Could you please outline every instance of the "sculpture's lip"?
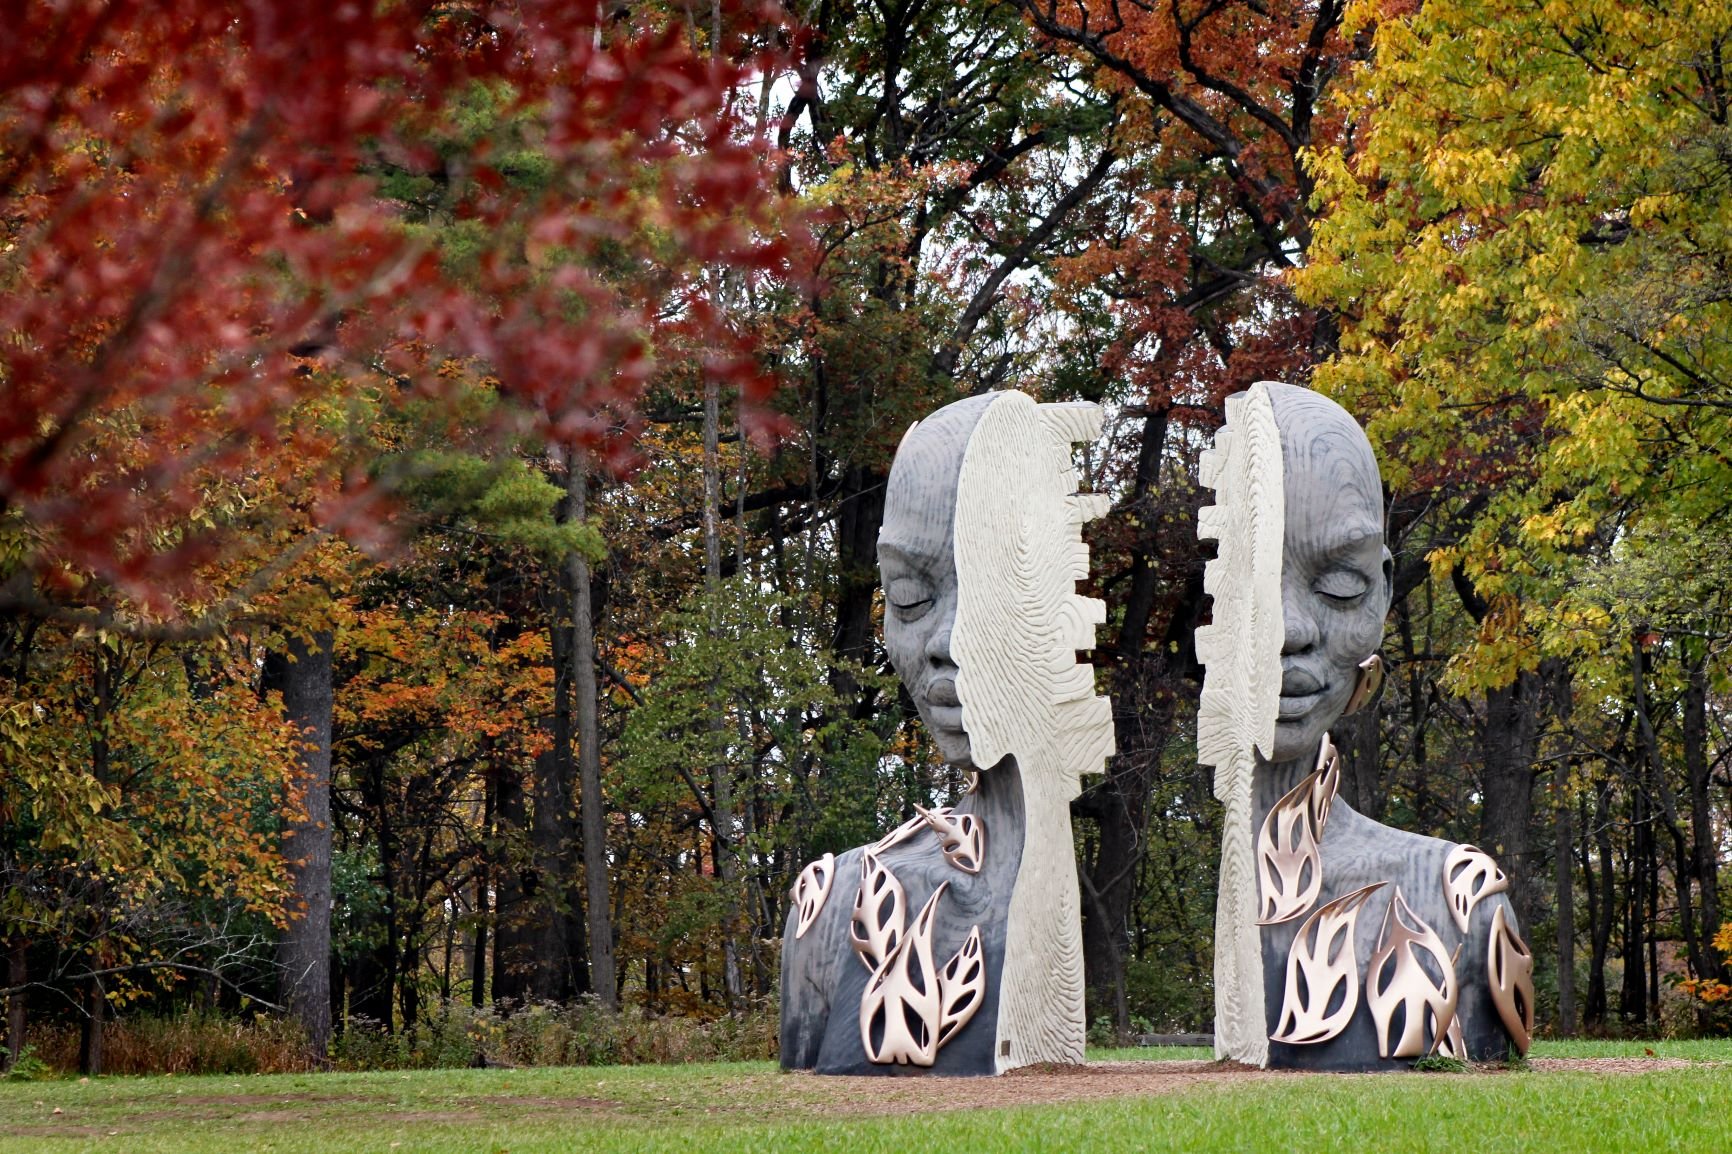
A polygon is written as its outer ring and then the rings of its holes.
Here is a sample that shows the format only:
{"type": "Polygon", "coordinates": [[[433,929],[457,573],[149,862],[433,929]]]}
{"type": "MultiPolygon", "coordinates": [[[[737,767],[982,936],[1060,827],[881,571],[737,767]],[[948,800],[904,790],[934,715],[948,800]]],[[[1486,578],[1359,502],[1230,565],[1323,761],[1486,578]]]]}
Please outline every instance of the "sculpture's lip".
{"type": "Polygon", "coordinates": [[[1278,721],[1288,721],[1295,720],[1310,712],[1325,696],[1325,690],[1321,688],[1311,692],[1299,694],[1280,694],[1278,709],[1278,721]]]}
{"type": "Polygon", "coordinates": [[[963,732],[961,705],[945,705],[929,702],[927,706],[927,719],[930,726],[935,729],[960,733],[963,732]]]}
{"type": "Polygon", "coordinates": [[[961,704],[957,689],[955,678],[947,676],[933,679],[926,685],[925,696],[929,704],[940,707],[959,708],[961,704]]]}
{"type": "Polygon", "coordinates": [[[1284,669],[1281,682],[1280,691],[1281,696],[1296,698],[1312,696],[1322,692],[1326,687],[1327,681],[1300,667],[1284,669]]]}

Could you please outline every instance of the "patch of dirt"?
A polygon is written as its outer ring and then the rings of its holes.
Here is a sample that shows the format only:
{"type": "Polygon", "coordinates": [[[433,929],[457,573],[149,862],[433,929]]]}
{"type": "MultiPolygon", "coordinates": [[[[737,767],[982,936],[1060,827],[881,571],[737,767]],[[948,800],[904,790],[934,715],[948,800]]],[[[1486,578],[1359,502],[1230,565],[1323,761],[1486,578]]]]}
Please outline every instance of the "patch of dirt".
{"type": "Polygon", "coordinates": [[[1261,1070],[1225,1061],[1195,1060],[1187,1061],[1137,1061],[1092,1063],[1085,1066],[1047,1065],[1024,1067],[999,1077],[939,1078],[820,1077],[795,1073],[786,1077],[811,1080],[801,1089],[818,1090],[809,1096],[822,1102],[826,1111],[869,1114],[895,1114],[1045,1104],[1174,1093],[1201,1085],[1268,1080],[1307,1076],[1298,1072],[1261,1070]]]}
{"type": "MultiPolygon", "coordinates": [[[[1022,1068],[995,1078],[935,1078],[821,1077],[800,1073],[784,1076],[799,1081],[798,1102],[789,1101],[783,1113],[817,1106],[828,1112],[860,1114],[901,1114],[1026,1105],[1041,1105],[1124,1097],[1158,1096],[1203,1086],[1313,1077],[1438,1076],[1394,1072],[1365,1075],[1258,1069],[1226,1061],[1162,1061],[1093,1062],[1085,1066],[1049,1065],[1022,1068]]],[[[1587,1058],[1583,1059],[1535,1059],[1529,1064],[1533,1071],[1638,1074],[1701,1065],[1684,1059],[1587,1058]]],[[[1476,1066],[1475,1073],[1504,1073],[1503,1065],[1476,1066]]]]}
{"type": "Polygon", "coordinates": [[[1635,1074],[1705,1065],[1718,1065],[1676,1058],[1629,1058],[1607,1057],[1602,1058],[1538,1058],[1529,1060],[1528,1065],[1535,1071],[1554,1072],[1568,1071],[1621,1074],[1635,1074]]]}

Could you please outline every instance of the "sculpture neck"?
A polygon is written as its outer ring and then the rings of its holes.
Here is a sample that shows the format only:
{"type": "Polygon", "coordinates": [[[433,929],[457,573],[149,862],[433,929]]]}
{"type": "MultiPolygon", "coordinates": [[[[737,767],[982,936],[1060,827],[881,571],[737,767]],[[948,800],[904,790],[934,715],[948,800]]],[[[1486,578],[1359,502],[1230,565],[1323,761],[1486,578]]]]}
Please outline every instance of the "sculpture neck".
{"type": "Polygon", "coordinates": [[[1258,754],[1256,778],[1259,787],[1256,792],[1261,796],[1267,793],[1274,797],[1281,797],[1317,768],[1318,753],[1323,743],[1319,740],[1298,757],[1274,762],[1266,761],[1258,754]]]}

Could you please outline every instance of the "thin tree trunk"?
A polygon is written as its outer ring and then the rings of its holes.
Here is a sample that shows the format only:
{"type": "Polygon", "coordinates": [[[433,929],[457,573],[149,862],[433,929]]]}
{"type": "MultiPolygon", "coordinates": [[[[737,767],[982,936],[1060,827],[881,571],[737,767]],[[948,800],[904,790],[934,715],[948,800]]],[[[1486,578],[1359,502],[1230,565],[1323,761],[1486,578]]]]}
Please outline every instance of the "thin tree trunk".
{"type": "MultiPolygon", "coordinates": [[[[1716,841],[1714,815],[1710,794],[1711,768],[1707,750],[1707,646],[1698,654],[1692,654],[1687,663],[1682,724],[1684,762],[1689,785],[1693,868],[1700,895],[1702,938],[1711,940],[1722,921],[1718,892],[1718,849],[1716,841]]],[[[1706,940],[1703,948],[1704,968],[1697,976],[1714,977],[1726,962],[1706,940]]]]}
{"type": "Polygon", "coordinates": [[[332,884],[331,755],[333,699],[333,633],[328,628],[307,636],[289,635],[283,650],[267,653],[263,675],[265,687],[281,692],[285,718],[300,735],[299,776],[304,795],[304,813],[292,821],[284,833],[293,893],[289,921],[278,942],[278,962],[283,978],[285,1001],[305,1031],[310,1052],[320,1063],[326,1059],[331,1032],[330,968],[332,884]]]}
{"type": "MultiPolygon", "coordinates": [[[[1604,1026],[1609,1010],[1609,1001],[1605,970],[1616,913],[1614,890],[1615,877],[1610,830],[1609,784],[1602,783],[1597,790],[1594,815],[1591,827],[1598,868],[1598,885],[1594,883],[1595,871],[1584,846],[1584,875],[1588,879],[1592,928],[1589,982],[1585,1018],[1589,1025],[1604,1026]]],[[[1584,844],[1589,835],[1584,830],[1584,844]]]]}
{"type": "MultiPolygon", "coordinates": [[[[722,750],[720,735],[725,728],[725,706],[717,689],[712,695],[711,727],[716,736],[716,755],[709,769],[712,786],[712,807],[715,823],[712,850],[716,875],[724,893],[723,966],[725,998],[731,1011],[741,1007],[744,992],[737,937],[739,914],[736,887],[737,866],[733,856],[735,842],[732,771],[722,750]]],[[[705,586],[712,618],[717,611],[715,600],[720,594],[720,547],[719,382],[712,377],[705,381],[703,424],[703,503],[702,518],[705,552],[705,586]]]]}
{"type": "Polygon", "coordinates": [[[1651,831],[1645,768],[1640,762],[1629,802],[1632,832],[1630,848],[1626,858],[1623,951],[1624,972],[1620,995],[1620,1017],[1627,1024],[1644,1023],[1647,1017],[1646,954],[1644,948],[1646,919],[1644,915],[1648,890],[1647,869],[1651,859],[1651,831]]]}
{"type": "Polygon", "coordinates": [[[572,725],[570,672],[571,668],[572,633],[557,611],[551,615],[551,651],[554,673],[554,711],[545,724],[549,739],[546,748],[533,759],[534,814],[532,820],[532,841],[535,869],[535,906],[532,915],[536,945],[530,995],[538,1001],[561,1002],[570,999],[576,987],[571,970],[584,963],[570,954],[568,920],[578,916],[568,905],[571,848],[577,839],[573,811],[571,759],[572,725]]]}
{"type": "Polygon", "coordinates": [[[1559,1033],[1564,1037],[1574,1036],[1577,1028],[1577,1012],[1575,978],[1575,908],[1573,886],[1574,835],[1571,803],[1568,790],[1568,770],[1560,770],[1554,783],[1557,950],[1557,972],[1559,1033]]]}
{"type": "MultiPolygon", "coordinates": [[[[575,699],[578,774],[583,843],[587,928],[591,988],[609,1010],[618,1009],[618,993],[608,872],[605,809],[600,770],[598,695],[589,562],[575,550],[568,560],[573,603],[572,681],[575,699]]],[[[574,448],[568,463],[568,497],[572,520],[581,522],[587,519],[588,475],[574,448]]]]}
{"type": "Polygon", "coordinates": [[[9,1071],[21,1055],[26,1042],[27,1008],[23,987],[28,980],[27,947],[23,938],[19,937],[10,942],[7,954],[7,985],[15,990],[7,999],[7,1053],[4,1068],[9,1071]]]}
{"type": "Polygon", "coordinates": [[[483,809],[481,827],[483,860],[478,869],[475,883],[474,928],[470,972],[472,1008],[481,1009],[486,1003],[487,953],[488,949],[494,853],[494,811],[496,795],[496,770],[490,765],[487,770],[483,787],[483,809]]]}
{"type": "Polygon", "coordinates": [[[534,892],[533,872],[524,868],[515,845],[525,831],[528,815],[521,778],[513,766],[501,766],[497,786],[496,819],[499,832],[500,864],[496,885],[491,991],[494,1005],[507,1010],[524,1005],[529,988],[529,979],[533,966],[534,934],[527,922],[534,892]]]}

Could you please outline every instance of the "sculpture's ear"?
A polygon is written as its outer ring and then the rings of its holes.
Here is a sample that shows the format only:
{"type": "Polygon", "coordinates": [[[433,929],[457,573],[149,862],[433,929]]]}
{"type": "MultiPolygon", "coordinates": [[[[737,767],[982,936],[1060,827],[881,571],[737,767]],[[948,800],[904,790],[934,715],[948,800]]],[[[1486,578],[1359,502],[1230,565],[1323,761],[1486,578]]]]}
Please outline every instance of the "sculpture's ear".
{"type": "Polygon", "coordinates": [[[1393,602],[1393,583],[1394,569],[1392,553],[1386,545],[1382,551],[1383,598],[1385,607],[1383,616],[1386,616],[1393,602]]]}

